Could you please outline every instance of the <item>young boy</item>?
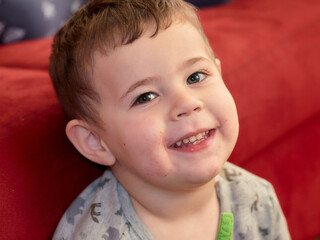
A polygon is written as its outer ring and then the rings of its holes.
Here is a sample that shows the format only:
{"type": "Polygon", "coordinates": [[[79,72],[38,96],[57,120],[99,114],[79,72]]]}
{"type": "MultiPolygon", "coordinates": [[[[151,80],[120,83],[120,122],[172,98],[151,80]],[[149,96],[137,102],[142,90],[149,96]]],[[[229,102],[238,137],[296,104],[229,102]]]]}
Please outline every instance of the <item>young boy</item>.
{"type": "Polygon", "coordinates": [[[234,217],[233,239],[290,239],[285,219],[272,186],[267,182],[229,163],[225,163],[234,148],[238,134],[238,122],[235,104],[220,75],[220,62],[216,59],[206,38],[192,6],[180,0],[93,0],[80,9],[55,36],[50,66],[50,74],[60,102],[70,120],[66,128],[67,136],[80,153],[91,161],[110,167],[103,175],[84,190],[65,213],[54,235],[54,239],[155,239],[159,240],[182,239],[217,239],[226,227],[220,225],[222,213],[232,213],[234,217]]]}

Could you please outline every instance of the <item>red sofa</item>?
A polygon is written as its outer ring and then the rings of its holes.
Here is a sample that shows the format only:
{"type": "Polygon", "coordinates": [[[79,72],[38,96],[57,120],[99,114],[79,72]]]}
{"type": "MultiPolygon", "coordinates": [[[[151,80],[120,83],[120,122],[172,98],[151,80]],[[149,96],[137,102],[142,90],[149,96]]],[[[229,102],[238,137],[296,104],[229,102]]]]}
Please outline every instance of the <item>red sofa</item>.
{"type": "MultiPolygon", "coordinates": [[[[198,12],[205,30],[216,54],[222,60],[223,76],[237,103],[240,123],[240,134],[238,144],[229,160],[272,182],[280,200],[293,239],[313,239],[320,235],[320,73],[319,69],[320,51],[320,0],[267,0],[263,1],[251,0],[237,0],[221,6],[204,8],[198,12]]],[[[47,72],[52,38],[47,38],[0,46],[0,213],[0,239],[50,239],[61,216],[72,201],[87,185],[102,173],[103,167],[91,163],[80,156],[67,140],[64,133],[66,119],[62,112],[55,95],[47,72]]]]}

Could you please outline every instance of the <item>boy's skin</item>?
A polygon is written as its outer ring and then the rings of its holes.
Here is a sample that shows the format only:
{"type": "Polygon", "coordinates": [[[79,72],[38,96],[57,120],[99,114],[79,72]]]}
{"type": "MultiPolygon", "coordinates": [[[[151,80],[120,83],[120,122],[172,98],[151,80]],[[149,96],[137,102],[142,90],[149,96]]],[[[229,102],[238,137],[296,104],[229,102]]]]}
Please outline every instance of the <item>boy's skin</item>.
{"type": "Polygon", "coordinates": [[[150,37],[154,32],[154,25],[149,25],[143,35],[133,43],[117,47],[106,56],[97,51],[94,55],[92,81],[101,99],[101,103],[96,106],[104,126],[98,127],[76,119],[70,121],[66,128],[67,136],[80,153],[92,161],[109,166],[118,180],[129,193],[136,212],[156,239],[189,239],[216,239],[218,230],[220,213],[219,204],[214,185],[214,177],[218,175],[233,149],[238,135],[238,122],[235,104],[221,77],[220,70],[220,62],[214,58],[212,53],[195,27],[189,23],[175,21],[169,28],[162,30],[154,37],[150,37]],[[203,132],[207,135],[206,131],[209,131],[209,137],[200,139],[201,143],[175,148],[174,143],[203,132]]]}

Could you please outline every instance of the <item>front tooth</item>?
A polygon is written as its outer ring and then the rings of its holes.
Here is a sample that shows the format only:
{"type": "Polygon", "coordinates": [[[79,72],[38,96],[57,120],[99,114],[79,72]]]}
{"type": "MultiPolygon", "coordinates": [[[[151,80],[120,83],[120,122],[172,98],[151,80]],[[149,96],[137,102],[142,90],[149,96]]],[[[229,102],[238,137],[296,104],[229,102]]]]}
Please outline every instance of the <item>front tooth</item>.
{"type": "Polygon", "coordinates": [[[182,143],[183,142],[179,141],[175,144],[180,147],[182,143]]]}
{"type": "Polygon", "coordinates": [[[194,136],[191,136],[189,139],[190,142],[192,143],[196,141],[198,139],[194,136]]]}
{"type": "Polygon", "coordinates": [[[183,139],[183,143],[187,144],[188,142],[189,144],[189,139],[183,139]]]}
{"type": "Polygon", "coordinates": [[[200,133],[196,135],[197,140],[199,140],[203,138],[203,133],[200,133]]]}

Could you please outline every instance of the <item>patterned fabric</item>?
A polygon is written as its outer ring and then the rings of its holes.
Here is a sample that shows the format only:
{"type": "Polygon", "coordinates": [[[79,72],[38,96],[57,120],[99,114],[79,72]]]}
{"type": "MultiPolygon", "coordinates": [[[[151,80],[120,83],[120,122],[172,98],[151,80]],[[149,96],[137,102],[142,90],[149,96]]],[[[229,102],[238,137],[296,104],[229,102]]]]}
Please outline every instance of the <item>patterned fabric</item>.
{"type": "MultiPolygon", "coordinates": [[[[88,186],[72,204],[62,218],[60,222],[53,238],[55,240],[78,239],[88,240],[93,239],[116,240],[153,240],[152,235],[148,231],[135,212],[128,194],[108,169],[104,175],[88,186]]],[[[234,218],[234,229],[233,238],[236,240],[246,239],[281,240],[286,240],[290,239],[286,222],[274,190],[270,183],[230,163],[226,163],[221,173],[216,180],[216,188],[218,197],[220,202],[221,212],[229,212],[233,214],[234,218]]]]}
{"type": "Polygon", "coordinates": [[[52,36],[79,7],[84,4],[88,0],[0,0],[0,44],[10,43],[27,39],[43,37],[52,36]]]}
{"type": "Polygon", "coordinates": [[[252,240],[284,240],[291,239],[288,230],[287,224],[273,187],[270,183],[230,163],[226,163],[221,173],[216,178],[216,186],[217,194],[220,200],[220,205],[222,212],[231,212],[234,217],[234,231],[233,235],[235,240],[252,240]]]}

